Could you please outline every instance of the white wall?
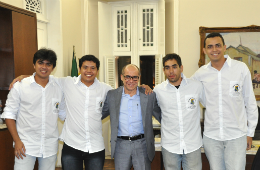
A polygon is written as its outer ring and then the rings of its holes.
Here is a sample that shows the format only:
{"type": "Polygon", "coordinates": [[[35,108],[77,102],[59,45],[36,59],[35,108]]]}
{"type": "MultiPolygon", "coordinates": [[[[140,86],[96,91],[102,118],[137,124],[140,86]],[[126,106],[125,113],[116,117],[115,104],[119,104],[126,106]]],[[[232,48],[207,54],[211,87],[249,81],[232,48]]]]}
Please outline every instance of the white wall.
{"type": "Polygon", "coordinates": [[[21,0],[0,0],[2,2],[12,5],[16,7],[23,8],[23,1],[21,0]]]}
{"type": "Polygon", "coordinates": [[[165,0],[165,54],[167,54],[175,52],[174,49],[174,4],[173,0],[165,0]]]}
{"type": "MultiPolygon", "coordinates": [[[[71,75],[71,67],[73,52],[73,44],[75,47],[76,57],[80,58],[84,55],[82,52],[82,46],[84,35],[82,32],[82,20],[83,20],[81,4],[81,0],[72,0],[74,1],[68,0],[62,0],[62,22],[63,42],[63,56],[64,76],[68,76],[71,75]]],[[[78,59],[77,60],[77,65],[78,63],[78,59]]]]}
{"type": "MultiPolygon", "coordinates": [[[[88,51],[90,55],[91,54],[99,58],[99,52],[98,33],[98,0],[88,0],[88,26],[88,35],[89,47],[88,51]]],[[[102,65],[101,67],[103,67],[102,65]]]]}

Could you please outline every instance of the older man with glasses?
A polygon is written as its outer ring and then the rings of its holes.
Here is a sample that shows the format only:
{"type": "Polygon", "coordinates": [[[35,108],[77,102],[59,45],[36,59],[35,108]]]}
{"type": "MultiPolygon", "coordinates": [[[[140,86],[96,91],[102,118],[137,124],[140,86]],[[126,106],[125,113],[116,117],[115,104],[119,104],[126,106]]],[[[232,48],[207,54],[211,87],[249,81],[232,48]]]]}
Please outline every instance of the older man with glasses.
{"type": "Polygon", "coordinates": [[[161,112],[159,106],[158,108],[155,92],[149,95],[145,95],[143,88],[137,88],[138,84],[140,80],[140,71],[138,67],[132,64],[130,64],[125,66],[122,70],[121,79],[125,85],[114,90],[110,90],[107,95],[104,105],[102,115],[103,113],[103,118],[110,114],[111,128],[111,156],[115,161],[115,169],[130,169],[133,164],[134,170],[147,170],[151,169],[151,161],[153,160],[155,153],[152,119],[153,114],[157,120],[161,121],[160,114],[161,112]]]}

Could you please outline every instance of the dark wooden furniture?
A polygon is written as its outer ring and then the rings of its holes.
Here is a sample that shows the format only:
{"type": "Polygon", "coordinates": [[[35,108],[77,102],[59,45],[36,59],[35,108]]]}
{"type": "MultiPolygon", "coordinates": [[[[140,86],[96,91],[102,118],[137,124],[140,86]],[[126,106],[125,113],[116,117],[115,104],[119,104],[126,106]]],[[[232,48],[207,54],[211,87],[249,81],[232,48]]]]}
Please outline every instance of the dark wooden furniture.
{"type": "Polygon", "coordinates": [[[1,156],[0,163],[0,169],[3,170],[12,170],[14,165],[14,161],[13,144],[13,140],[8,130],[9,129],[1,129],[0,132],[0,152],[1,156]]]}
{"type": "Polygon", "coordinates": [[[3,100],[3,104],[5,104],[6,96],[8,89],[9,85],[14,78],[22,74],[31,74],[34,72],[33,63],[33,54],[38,50],[37,43],[37,25],[36,14],[4,3],[0,2],[0,62],[0,99],[3,100]]]}
{"type": "MultiPolygon", "coordinates": [[[[37,23],[36,14],[23,9],[18,8],[4,3],[0,2],[0,98],[4,107],[9,92],[8,89],[9,85],[15,77],[23,74],[28,76],[34,72],[33,63],[33,57],[34,53],[38,50],[37,43],[37,23]]],[[[12,144],[12,139],[10,133],[6,128],[0,131],[0,170],[12,170],[14,165],[14,156],[12,144]]]]}

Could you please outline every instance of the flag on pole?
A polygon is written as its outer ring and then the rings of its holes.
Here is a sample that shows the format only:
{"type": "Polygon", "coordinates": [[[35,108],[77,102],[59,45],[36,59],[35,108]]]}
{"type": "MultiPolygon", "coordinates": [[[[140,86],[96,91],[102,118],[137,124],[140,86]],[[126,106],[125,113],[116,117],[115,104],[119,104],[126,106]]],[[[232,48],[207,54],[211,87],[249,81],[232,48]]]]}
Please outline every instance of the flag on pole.
{"type": "Polygon", "coordinates": [[[73,46],[73,53],[72,64],[71,73],[71,77],[77,76],[76,77],[78,76],[78,72],[76,59],[75,50],[75,46],[73,46]]]}

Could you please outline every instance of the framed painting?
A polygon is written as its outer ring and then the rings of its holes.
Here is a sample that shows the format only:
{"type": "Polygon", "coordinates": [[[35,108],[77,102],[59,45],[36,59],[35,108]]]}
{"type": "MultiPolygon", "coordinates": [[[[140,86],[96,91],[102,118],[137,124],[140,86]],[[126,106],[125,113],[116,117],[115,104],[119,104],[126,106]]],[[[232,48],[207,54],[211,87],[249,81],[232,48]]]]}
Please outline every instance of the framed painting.
{"type": "Polygon", "coordinates": [[[225,40],[226,50],[225,54],[228,54],[232,58],[244,62],[248,67],[251,73],[253,87],[256,99],[256,100],[260,100],[260,26],[253,25],[245,27],[199,27],[200,41],[200,59],[198,63],[199,67],[206,64],[210,61],[207,55],[205,55],[203,51],[204,45],[204,40],[206,36],[210,33],[217,32],[221,34],[225,40]]]}

